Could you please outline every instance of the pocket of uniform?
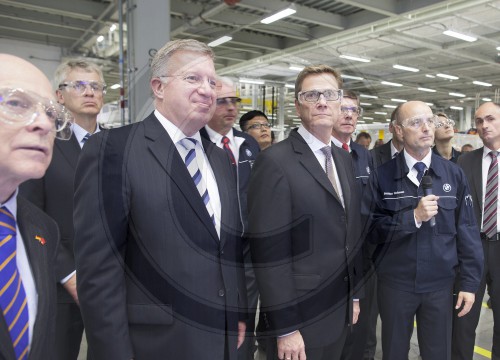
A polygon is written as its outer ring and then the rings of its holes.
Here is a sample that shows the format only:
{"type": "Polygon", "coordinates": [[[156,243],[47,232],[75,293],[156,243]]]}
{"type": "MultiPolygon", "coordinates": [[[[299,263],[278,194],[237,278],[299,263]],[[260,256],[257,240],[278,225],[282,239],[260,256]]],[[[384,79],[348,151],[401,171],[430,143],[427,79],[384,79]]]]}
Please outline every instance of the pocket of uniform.
{"type": "Polygon", "coordinates": [[[438,214],[436,217],[436,223],[435,230],[436,234],[445,234],[454,235],[456,232],[455,216],[455,212],[457,205],[457,201],[455,197],[445,198],[441,197],[438,201],[438,214]]]}

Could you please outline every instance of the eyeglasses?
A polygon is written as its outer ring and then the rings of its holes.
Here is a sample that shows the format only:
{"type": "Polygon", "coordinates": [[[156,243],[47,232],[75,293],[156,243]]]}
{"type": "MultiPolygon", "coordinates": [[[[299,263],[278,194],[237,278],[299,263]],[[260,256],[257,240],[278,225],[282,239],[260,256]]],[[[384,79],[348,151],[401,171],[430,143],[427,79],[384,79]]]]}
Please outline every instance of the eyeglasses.
{"type": "Polygon", "coordinates": [[[71,137],[72,131],[70,126],[73,121],[72,115],[61,105],[56,102],[42,97],[32,92],[20,89],[0,88],[0,121],[9,124],[18,124],[26,126],[32,124],[41,113],[42,111],[54,125],[53,129],[56,137],[62,140],[67,140],[71,137]]]}
{"type": "Polygon", "coordinates": [[[320,91],[318,90],[302,91],[298,93],[298,99],[302,98],[304,101],[314,103],[312,102],[317,102],[320,98],[321,95],[323,95],[326,101],[337,101],[342,98],[343,92],[342,90],[333,90],[329,89],[329,90],[320,91]]]}
{"type": "Polygon", "coordinates": [[[438,123],[438,118],[435,114],[429,117],[425,117],[424,115],[418,115],[413,117],[406,119],[401,122],[401,126],[409,128],[418,129],[425,123],[428,127],[434,126],[438,123]]]}
{"type": "Polygon", "coordinates": [[[359,107],[356,106],[352,107],[341,106],[341,113],[344,115],[348,115],[350,111],[353,114],[358,114],[356,115],[361,116],[363,112],[363,108],[359,107]]]}
{"type": "Polygon", "coordinates": [[[235,105],[241,102],[241,98],[237,97],[225,97],[221,98],[217,98],[217,100],[216,101],[218,106],[227,105],[231,105],[229,104],[235,105]]]}
{"type": "Polygon", "coordinates": [[[216,90],[221,88],[221,83],[216,80],[215,78],[205,77],[200,75],[194,74],[188,74],[186,75],[163,75],[159,76],[160,80],[164,78],[174,77],[179,78],[187,83],[196,87],[201,87],[204,83],[206,81],[211,89],[216,90]]]}
{"type": "Polygon", "coordinates": [[[447,119],[443,121],[438,120],[436,124],[435,123],[436,129],[439,128],[440,128],[444,126],[448,126],[453,127],[455,126],[455,121],[451,119],[447,119]]]}
{"type": "Polygon", "coordinates": [[[88,81],[78,80],[76,81],[70,81],[63,83],[62,82],[59,86],[60,91],[64,88],[70,88],[74,90],[78,95],[83,95],[89,87],[93,94],[97,93],[99,94],[101,93],[105,95],[107,87],[105,83],[94,81],[88,81]]]}
{"type": "Polygon", "coordinates": [[[248,126],[247,129],[247,130],[252,129],[256,130],[260,130],[262,127],[266,129],[270,129],[272,125],[269,123],[255,123],[253,124],[248,126]]]}

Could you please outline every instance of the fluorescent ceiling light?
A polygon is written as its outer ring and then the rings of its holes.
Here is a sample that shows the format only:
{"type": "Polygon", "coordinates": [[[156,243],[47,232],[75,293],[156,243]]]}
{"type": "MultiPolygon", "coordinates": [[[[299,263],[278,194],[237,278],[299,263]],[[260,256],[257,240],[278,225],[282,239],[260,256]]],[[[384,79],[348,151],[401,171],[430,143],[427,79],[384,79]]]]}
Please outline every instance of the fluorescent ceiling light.
{"type": "Polygon", "coordinates": [[[454,106],[450,106],[450,109],[457,110],[463,110],[463,107],[454,106]]]}
{"type": "MultiPolygon", "coordinates": [[[[375,119],[371,117],[367,117],[363,116],[363,119],[366,120],[372,120],[375,119]]],[[[359,120],[358,121],[359,123],[359,120]]]]}
{"type": "Polygon", "coordinates": [[[498,46],[497,48],[496,46],[496,50],[500,51],[500,46],[498,46]]]}
{"type": "Polygon", "coordinates": [[[371,62],[371,60],[363,57],[353,55],[349,55],[343,54],[338,56],[341,58],[342,58],[354,61],[364,62],[366,63],[371,62]]]}
{"type": "Polygon", "coordinates": [[[436,90],[428,88],[419,87],[418,90],[426,92],[432,92],[432,93],[436,92],[436,90]]]}
{"type": "Polygon", "coordinates": [[[360,105],[363,106],[370,106],[373,104],[370,103],[360,102],[360,105]]]}
{"type": "Polygon", "coordinates": [[[111,84],[110,89],[112,89],[114,90],[120,88],[120,84],[117,83],[112,85],[111,84]]]}
{"type": "Polygon", "coordinates": [[[255,84],[259,84],[261,85],[265,83],[263,80],[253,79],[244,78],[240,78],[239,81],[242,83],[255,84]]]}
{"type": "Polygon", "coordinates": [[[97,42],[101,42],[104,41],[104,36],[103,35],[99,35],[97,38],[97,42]]]}
{"type": "Polygon", "coordinates": [[[404,103],[408,101],[403,99],[392,98],[391,101],[396,102],[404,103]]]}
{"type": "Polygon", "coordinates": [[[385,81],[381,81],[381,84],[392,86],[399,87],[403,86],[402,84],[398,83],[391,82],[385,81]]]}
{"type": "Polygon", "coordinates": [[[360,97],[367,98],[371,98],[376,99],[379,97],[377,96],[365,94],[360,94],[360,97]]]}
{"type": "Polygon", "coordinates": [[[442,33],[448,36],[456,38],[469,42],[473,42],[477,40],[477,38],[473,36],[464,34],[453,30],[447,30],[442,33]]]}
{"type": "Polygon", "coordinates": [[[426,74],[425,76],[429,78],[435,78],[435,76],[430,74],[426,74]]]}
{"type": "Polygon", "coordinates": [[[389,119],[386,119],[386,122],[390,122],[391,121],[390,117],[389,119]]]}
{"type": "Polygon", "coordinates": [[[285,87],[288,88],[294,89],[295,87],[295,85],[293,84],[285,84],[285,87]]]}
{"type": "Polygon", "coordinates": [[[341,74],[341,77],[346,79],[359,80],[364,80],[364,78],[356,76],[353,76],[345,74],[341,74]]]}
{"type": "Polygon", "coordinates": [[[116,24],[112,24],[110,28],[111,33],[112,32],[116,30],[117,29],[117,25],[116,24]]]}
{"type": "Polygon", "coordinates": [[[286,17],[296,13],[296,10],[294,5],[292,5],[287,8],[277,12],[261,20],[260,22],[264,24],[269,24],[286,17]]]}
{"type": "Polygon", "coordinates": [[[491,98],[482,98],[482,101],[489,102],[493,101],[492,100],[491,98]]]}
{"type": "Polygon", "coordinates": [[[231,36],[227,36],[225,35],[209,43],[208,44],[209,47],[215,47],[231,40],[232,40],[232,38],[231,36]]]}
{"type": "Polygon", "coordinates": [[[406,66],[396,64],[392,66],[394,67],[393,68],[406,71],[413,72],[419,72],[420,70],[416,68],[412,67],[406,66]]]}
{"type": "Polygon", "coordinates": [[[432,107],[435,105],[432,103],[425,102],[427,103],[424,103],[431,107],[432,107]]]}
{"type": "Polygon", "coordinates": [[[459,97],[466,97],[466,95],[461,93],[450,92],[449,95],[459,97]]]}
{"type": "Polygon", "coordinates": [[[440,74],[436,74],[436,76],[447,79],[454,80],[458,80],[459,78],[459,77],[451,75],[439,73],[440,74]]]}
{"type": "MultiPolygon", "coordinates": [[[[358,120],[357,123],[363,123],[364,125],[365,121],[363,120],[358,120]]],[[[370,119],[372,118],[367,118],[363,117],[363,119],[370,119]]]]}
{"type": "Polygon", "coordinates": [[[394,109],[398,106],[392,105],[383,105],[383,107],[387,108],[391,108],[394,109]]]}
{"type": "Polygon", "coordinates": [[[375,114],[382,115],[387,115],[387,112],[374,112],[375,114]]]}
{"type": "Polygon", "coordinates": [[[299,71],[299,72],[303,70],[304,68],[304,66],[298,65],[290,65],[289,68],[290,70],[299,71]]]}
{"type": "Polygon", "coordinates": [[[491,87],[492,85],[493,84],[479,81],[473,81],[473,84],[482,86],[491,87]]]}

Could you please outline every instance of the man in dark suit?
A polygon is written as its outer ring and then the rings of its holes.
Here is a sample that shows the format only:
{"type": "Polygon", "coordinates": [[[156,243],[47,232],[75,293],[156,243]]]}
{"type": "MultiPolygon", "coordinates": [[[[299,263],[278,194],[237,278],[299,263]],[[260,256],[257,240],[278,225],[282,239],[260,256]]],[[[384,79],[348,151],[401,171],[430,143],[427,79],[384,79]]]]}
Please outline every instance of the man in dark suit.
{"type": "Polygon", "coordinates": [[[51,160],[54,136],[65,138],[71,135],[65,125],[66,114],[61,106],[55,102],[50,83],[44,74],[31,64],[15,56],[0,54],[0,272],[0,358],[6,360],[43,360],[53,358],[56,308],[56,275],[54,266],[59,238],[59,232],[53,220],[28,201],[18,195],[17,187],[24,181],[43,176],[51,160]]]}
{"type": "Polygon", "coordinates": [[[75,178],[75,258],[78,277],[78,294],[91,354],[94,360],[123,359],[196,359],[207,358],[233,360],[237,358],[237,348],[243,341],[245,329],[245,315],[239,312],[246,309],[239,214],[236,183],[229,158],[224,151],[200,137],[199,131],[211,118],[215,109],[217,81],[214,67],[212,50],[204,44],[194,40],[177,40],[169,42],[157,52],[151,63],[151,87],[154,98],[155,111],[142,121],[132,125],[99,133],[89,139],[82,151],[75,178]]]}
{"type": "Polygon", "coordinates": [[[399,154],[403,149],[403,140],[400,134],[397,133],[394,128],[395,124],[394,122],[395,120],[394,116],[397,112],[400,105],[391,113],[391,120],[389,124],[389,132],[392,133],[392,139],[385,144],[378,147],[374,147],[371,151],[373,159],[374,167],[375,169],[384,163],[390,160],[399,154]]]}
{"type": "MultiPolygon", "coordinates": [[[[228,154],[237,176],[239,202],[241,221],[243,225],[243,232],[247,225],[247,193],[251,170],[254,162],[260,150],[258,144],[253,137],[233,128],[238,112],[238,105],[241,100],[237,95],[234,83],[228,78],[220,77],[221,86],[217,93],[217,106],[212,118],[205,127],[200,130],[201,136],[211,141],[228,154]]],[[[256,311],[258,302],[258,291],[252,266],[248,242],[243,244],[248,305],[247,336],[237,355],[240,360],[249,359],[253,360],[255,349],[255,340],[254,336],[256,311]]]]}
{"type": "Polygon", "coordinates": [[[490,297],[494,323],[492,346],[492,359],[500,360],[500,284],[499,280],[500,270],[500,229],[498,225],[498,187],[495,191],[495,185],[490,192],[487,178],[493,180],[498,172],[498,165],[495,170],[495,163],[490,153],[500,151],[500,105],[492,102],[488,102],[481,105],[475,112],[475,122],[478,133],[483,142],[483,147],[462,155],[458,159],[458,164],[466,174],[471,190],[472,201],[474,205],[474,211],[478,226],[481,230],[482,247],[484,252],[484,270],[480,286],[476,294],[476,300],[468,316],[462,317],[455,317],[453,327],[452,356],[453,360],[469,360],[473,358],[475,341],[475,331],[479,321],[481,306],[486,286],[490,297]],[[491,218],[491,233],[487,234],[488,217],[491,218]],[[492,201],[493,207],[490,211],[488,205],[492,201]]]}
{"type": "Polygon", "coordinates": [[[58,253],[57,264],[59,278],[64,279],[57,285],[58,293],[58,304],[56,334],[56,360],[76,360],[78,357],[84,326],[79,307],[76,289],[76,282],[75,263],[73,251],[74,241],[73,214],[74,177],[79,155],[84,144],[90,135],[101,131],[97,125],[97,117],[103,105],[103,96],[105,92],[105,86],[102,72],[98,66],[91,61],[80,60],[68,60],[61,64],[56,71],[54,81],[58,88],[56,92],[59,103],[64,105],[73,115],[74,121],[72,127],[74,135],[69,141],[55,140],[53,156],[51,163],[44,177],[24,183],[20,188],[20,193],[31,201],[55,220],[61,232],[61,246],[58,253]]]}
{"type": "Polygon", "coordinates": [[[359,311],[357,302],[353,302],[353,292],[356,272],[353,259],[359,249],[359,194],[350,187],[355,182],[351,158],[347,152],[332,145],[331,138],[333,123],[339,115],[342,95],[340,74],[330,67],[321,65],[306,67],[298,76],[295,84],[296,110],[303,124],[297,130],[293,130],[288,138],[261,153],[255,163],[250,181],[248,197],[249,209],[249,226],[248,235],[261,298],[261,316],[259,320],[259,331],[270,337],[267,346],[267,359],[324,359],[332,360],[339,359],[347,332],[348,322],[356,323],[359,311]]]}
{"type": "Polygon", "coordinates": [[[416,316],[420,354],[424,360],[451,360],[452,305],[453,301],[452,290],[457,269],[460,269],[461,284],[455,304],[460,316],[467,314],[472,306],[481,277],[483,257],[480,247],[479,233],[473,217],[473,209],[466,177],[460,168],[432,152],[436,119],[428,105],[419,101],[410,101],[400,106],[395,115],[395,130],[404,140],[404,151],[395,158],[377,168],[371,175],[369,186],[363,199],[362,213],[370,218],[372,225],[368,227],[367,238],[376,245],[374,259],[378,283],[378,302],[382,324],[382,347],[384,360],[399,360],[407,358],[414,321],[416,316]],[[430,179],[431,195],[424,193],[423,184],[426,179],[430,179]]]}

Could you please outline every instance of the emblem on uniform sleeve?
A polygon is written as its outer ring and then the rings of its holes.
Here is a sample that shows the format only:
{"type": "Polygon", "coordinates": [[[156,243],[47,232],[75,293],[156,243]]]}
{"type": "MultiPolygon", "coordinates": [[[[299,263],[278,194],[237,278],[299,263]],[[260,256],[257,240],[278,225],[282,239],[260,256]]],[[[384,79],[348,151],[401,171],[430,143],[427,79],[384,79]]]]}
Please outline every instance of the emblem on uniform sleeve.
{"type": "Polygon", "coordinates": [[[469,194],[465,196],[465,202],[466,206],[471,206],[472,208],[473,204],[472,196],[469,194]]]}
{"type": "Polygon", "coordinates": [[[451,190],[451,185],[447,183],[446,182],[443,186],[443,190],[446,192],[450,192],[451,190]]]}
{"type": "Polygon", "coordinates": [[[370,169],[367,165],[366,170],[367,174],[370,174],[370,169]]]}
{"type": "Polygon", "coordinates": [[[245,150],[247,156],[250,156],[248,157],[252,156],[252,152],[248,149],[245,150]]]}

